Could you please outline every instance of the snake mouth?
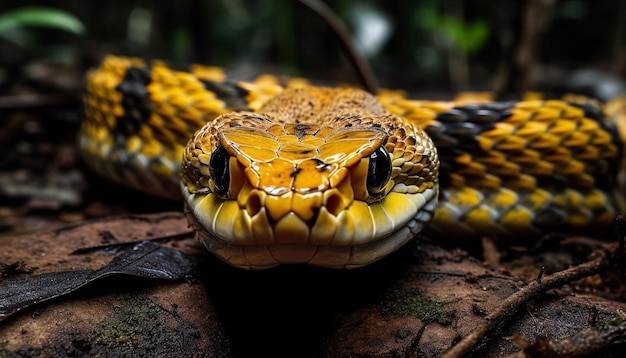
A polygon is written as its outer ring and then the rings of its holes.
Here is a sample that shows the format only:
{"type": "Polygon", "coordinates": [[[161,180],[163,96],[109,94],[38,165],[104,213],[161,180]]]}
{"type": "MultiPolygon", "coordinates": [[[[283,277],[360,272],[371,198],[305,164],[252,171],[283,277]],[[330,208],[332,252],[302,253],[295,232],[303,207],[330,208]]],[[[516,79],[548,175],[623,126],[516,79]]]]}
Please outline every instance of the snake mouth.
{"type": "Polygon", "coordinates": [[[436,204],[438,187],[434,187],[423,192],[411,194],[391,192],[381,202],[370,204],[357,200],[336,215],[331,215],[324,205],[308,223],[290,211],[277,221],[269,219],[263,206],[252,218],[244,207],[240,208],[236,201],[223,200],[214,194],[199,195],[193,194],[186,195],[185,211],[191,225],[195,228],[197,238],[218,258],[240,268],[264,269],[284,264],[307,264],[331,268],[355,268],[374,262],[399,248],[425,227],[431,221],[436,204]]]}

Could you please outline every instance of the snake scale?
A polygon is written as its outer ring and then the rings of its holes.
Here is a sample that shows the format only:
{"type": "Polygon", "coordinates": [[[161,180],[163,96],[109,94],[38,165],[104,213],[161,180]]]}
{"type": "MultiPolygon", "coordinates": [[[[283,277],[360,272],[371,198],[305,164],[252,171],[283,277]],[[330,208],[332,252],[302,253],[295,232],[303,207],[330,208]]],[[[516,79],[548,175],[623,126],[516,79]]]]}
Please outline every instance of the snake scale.
{"type": "Polygon", "coordinates": [[[548,232],[563,231],[598,234],[607,231],[618,211],[613,193],[621,161],[622,143],[615,124],[605,119],[602,110],[590,100],[530,100],[511,102],[449,102],[414,100],[397,91],[382,91],[375,96],[354,88],[316,87],[301,79],[284,80],[266,74],[248,82],[231,79],[219,68],[196,65],[178,71],[157,60],[149,64],[139,59],[109,56],[88,77],[84,99],[85,117],[78,137],[80,149],[87,164],[99,173],[119,183],[165,198],[185,201],[185,212],[197,236],[214,255],[236,267],[262,269],[288,263],[303,263],[332,268],[352,268],[367,265],[394,251],[420,232],[442,240],[465,240],[487,236],[524,241],[548,232]]]}

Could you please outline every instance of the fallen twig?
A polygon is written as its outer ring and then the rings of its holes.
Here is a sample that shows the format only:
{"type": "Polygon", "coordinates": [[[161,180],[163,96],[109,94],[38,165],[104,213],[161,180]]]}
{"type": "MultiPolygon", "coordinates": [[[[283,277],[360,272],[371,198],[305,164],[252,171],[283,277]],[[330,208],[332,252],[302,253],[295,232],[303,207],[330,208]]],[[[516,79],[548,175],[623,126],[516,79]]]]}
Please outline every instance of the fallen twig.
{"type": "Polygon", "coordinates": [[[158,242],[162,243],[181,240],[188,239],[193,237],[193,231],[188,231],[184,232],[170,235],[166,235],[153,238],[143,238],[135,240],[122,242],[116,242],[105,244],[86,247],[79,248],[71,252],[70,255],[79,255],[88,254],[97,251],[104,251],[108,250],[117,251],[125,249],[128,247],[136,245],[142,242],[158,242]]]}
{"type": "Polygon", "coordinates": [[[472,350],[493,328],[506,318],[516,313],[521,305],[534,298],[538,295],[551,289],[559,287],[567,283],[593,275],[606,268],[613,263],[614,252],[618,247],[616,244],[609,252],[593,260],[571,268],[541,278],[530,283],[509,297],[498,307],[490,314],[485,317],[483,323],[478,326],[455,345],[443,354],[443,358],[450,358],[461,357],[472,350]]]}

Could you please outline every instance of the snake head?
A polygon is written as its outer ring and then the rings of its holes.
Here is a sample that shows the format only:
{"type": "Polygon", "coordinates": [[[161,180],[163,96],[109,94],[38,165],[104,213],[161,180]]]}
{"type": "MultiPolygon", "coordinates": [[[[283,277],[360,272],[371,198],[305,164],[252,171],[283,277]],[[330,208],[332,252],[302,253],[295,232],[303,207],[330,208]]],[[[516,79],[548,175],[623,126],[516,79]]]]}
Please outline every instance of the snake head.
{"type": "Polygon", "coordinates": [[[208,249],[222,259],[236,266],[258,268],[272,267],[282,263],[306,263],[330,267],[357,267],[374,261],[401,246],[429,221],[437,194],[437,153],[425,135],[397,117],[384,113],[354,113],[343,108],[339,111],[330,110],[325,119],[309,123],[286,122],[273,111],[264,113],[242,112],[223,115],[197,132],[185,150],[182,169],[182,188],[188,216],[208,249]]]}

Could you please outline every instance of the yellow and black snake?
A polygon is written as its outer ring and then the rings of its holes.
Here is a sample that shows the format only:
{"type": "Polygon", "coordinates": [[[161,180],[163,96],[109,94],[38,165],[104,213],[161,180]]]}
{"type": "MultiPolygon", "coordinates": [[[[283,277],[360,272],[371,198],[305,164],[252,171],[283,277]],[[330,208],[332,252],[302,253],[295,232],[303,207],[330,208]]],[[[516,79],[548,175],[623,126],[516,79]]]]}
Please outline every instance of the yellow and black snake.
{"type": "Polygon", "coordinates": [[[270,75],[246,82],[229,79],[220,68],[195,65],[184,71],[176,71],[158,61],[148,64],[141,60],[108,56],[99,69],[88,74],[84,119],[78,141],[86,162],[99,173],[118,182],[158,196],[185,201],[186,213],[199,238],[214,255],[233,265],[245,268],[266,268],[286,263],[305,263],[326,267],[349,268],[366,265],[396,250],[420,231],[445,239],[468,239],[486,236],[509,238],[531,238],[550,231],[598,233],[609,228],[618,210],[613,196],[623,145],[614,124],[606,120],[600,108],[588,100],[532,100],[516,102],[445,102],[412,100],[398,92],[384,91],[374,96],[358,89],[315,87],[300,79],[282,82],[270,75]]]}

